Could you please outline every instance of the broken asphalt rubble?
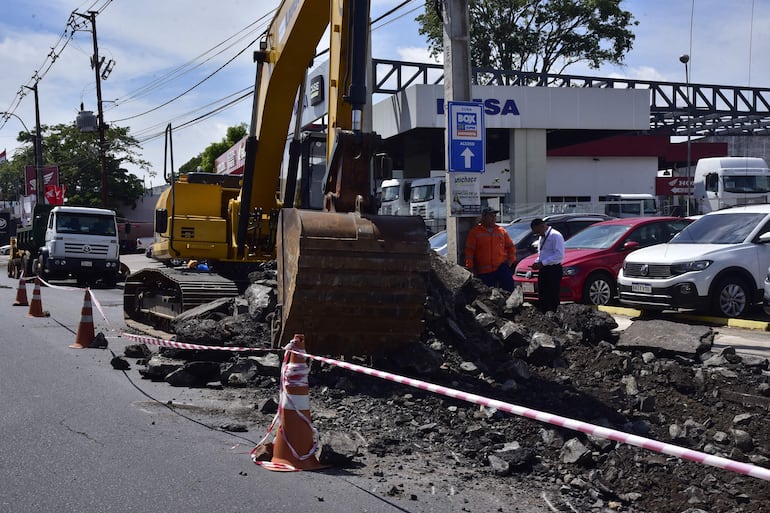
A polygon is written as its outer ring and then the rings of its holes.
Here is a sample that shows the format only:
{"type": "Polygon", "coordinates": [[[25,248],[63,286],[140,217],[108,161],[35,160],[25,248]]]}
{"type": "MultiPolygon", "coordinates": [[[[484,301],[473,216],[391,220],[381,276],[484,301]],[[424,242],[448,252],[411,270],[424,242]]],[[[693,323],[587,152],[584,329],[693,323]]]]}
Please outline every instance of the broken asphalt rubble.
{"type": "MultiPolygon", "coordinates": [[[[509,294],[485,286],[462,268],[433,253],[422,341],[391,354],[374,355],[354,362],[467,392],[764,467],[770,466],[770,377],[767,358],[740,356],[731,348],[713,351],[714,328],[658,320],[636,320],[619,334],[613,316],[585,305],[565,304],[546,316],[523,302],[520,292],[509,294]]],[[[430,487],[448,490],[480,490],[513,504],[522,493],[546,490],[562,510],[651,513],[748,512],[770,511],[770,483],[719,469],[545,424],[314,362],[310,373],[312,416],[323,440],[318,459],[334,466],[364,469],[384,493],[417,498],[430,487]]],[[[277,408],[280,355],[270,349],[270,321],[276,306],[275,267],[268,265],[251,275],[252,285],[242,297],[214,302],[187,312],[174,322],[176,340],[194,344],[255,348],[251,353],[165,349],[154,352],[139,344],[126,347],[126,357],[138,358],[141,376],[175,386],[200,387],[253,404],[253,411],[238,421],[256,431],[264,429],[277,408]]]]}

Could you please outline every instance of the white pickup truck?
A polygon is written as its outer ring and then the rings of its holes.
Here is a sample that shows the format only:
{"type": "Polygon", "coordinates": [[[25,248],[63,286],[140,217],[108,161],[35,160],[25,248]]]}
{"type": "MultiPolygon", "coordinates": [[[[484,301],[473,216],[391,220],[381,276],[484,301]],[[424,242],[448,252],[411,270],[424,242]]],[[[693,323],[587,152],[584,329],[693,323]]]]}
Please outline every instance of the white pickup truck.
{"type": "Polygon", "coordinates": [[[618,276],[618,290],[620,301],[624,304],[642,309],[680,309],[711,310],[714,314],[726,317],[740,317],[751,307],[762,303],[764,282],[770,263],[770,204],[737,207],[711,212],[702,216],[683,230],[669,242],[636,251],[628,255],[618,276]]]}

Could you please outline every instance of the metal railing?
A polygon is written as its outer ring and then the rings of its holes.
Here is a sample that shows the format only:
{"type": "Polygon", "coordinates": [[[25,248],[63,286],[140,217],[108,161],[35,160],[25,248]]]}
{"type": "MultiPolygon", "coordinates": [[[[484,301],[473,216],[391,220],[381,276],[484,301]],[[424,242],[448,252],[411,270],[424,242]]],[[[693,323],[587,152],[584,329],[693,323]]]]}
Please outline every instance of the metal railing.
{"type": "MultiPolygon", "coordinates": [[[[674,135],[686,135],[689,120],[692,135],[770,135],[770,88],[704,84],[689,84],[689,95],[687,83],[573,75],[548,74],[485,68],[472,68],[472,80],[474,84],[483,85],[533,87],[565,87],[631,89],[646,89],[650,91],[650,129],[674,135]]],[[[444,69],[442,64],[407,62],[373,58],[374,93],[395,94],[414,84],[442,84],[444,77],[444,69]]]]}

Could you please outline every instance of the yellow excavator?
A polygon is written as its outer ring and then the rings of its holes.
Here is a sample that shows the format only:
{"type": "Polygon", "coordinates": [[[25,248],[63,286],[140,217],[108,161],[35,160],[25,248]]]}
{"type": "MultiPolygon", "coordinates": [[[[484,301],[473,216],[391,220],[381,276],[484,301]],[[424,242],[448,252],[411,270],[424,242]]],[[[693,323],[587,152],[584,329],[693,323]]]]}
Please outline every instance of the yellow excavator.
{"type": "Polygon", "coordinates": [[[247,273],[261,263],[277,260],[278,306],[273,327],[274,345],[285,344],[294,333],[305,333],[308,350],[320,354],[363,355],[390,352],[417,339],[421,332],[429,263],[425,224],[420,217],[377,216],[372,159],[378,148],[379,136],[363,130],[369,45],[369,0],[283,0],[254,55],[257,66],[254,101],[242,177],[202,173],[174,176],[172,163],[171,185],[160,197],[156,206],[154,255],[157,259],[207,262],[208,272],[182,266],[143,269],[129,276],[124,288],[124,311],[128,326],[169,331],[173,318],[191,308],[242,292],[248,281],[247,273]],[[281,165],[295,101],[319,42],[328,26],[330,36],[326,168],[322,183],[323,209],[314,211],[295,207],[304,203],[294,198],[295,182],[281,188],[281,165]]]}

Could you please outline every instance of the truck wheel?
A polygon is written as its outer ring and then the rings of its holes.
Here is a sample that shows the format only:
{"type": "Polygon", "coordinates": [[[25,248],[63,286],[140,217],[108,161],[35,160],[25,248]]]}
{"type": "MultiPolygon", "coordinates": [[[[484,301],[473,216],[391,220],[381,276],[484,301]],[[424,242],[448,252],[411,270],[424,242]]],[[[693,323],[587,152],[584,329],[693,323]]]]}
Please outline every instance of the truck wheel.
{"type": "Polygon", "coordinates": [[[42,275],[42,268],[41,263],[39,259],[34,259],[32,262],[32,274],[38,276],[42,275]]]}
{"type": "Polygon", "coordinates": [[[590,276],[587,280],[583,292],[583,302],[587,304],[598,305],[604,306],[609,304],[613,299],[615,295],[615,285],[612,279],[607,275],[599,273],[590,276]]]}
{"type": "Polygon", "coordinates": [[[712,309],[715,314],[729,318],[738,317],[746,311],[750,303],[750,295],[749,290],[744,281],[736,276],[729,276],[720,280],[712,291],[712,309]]]}

